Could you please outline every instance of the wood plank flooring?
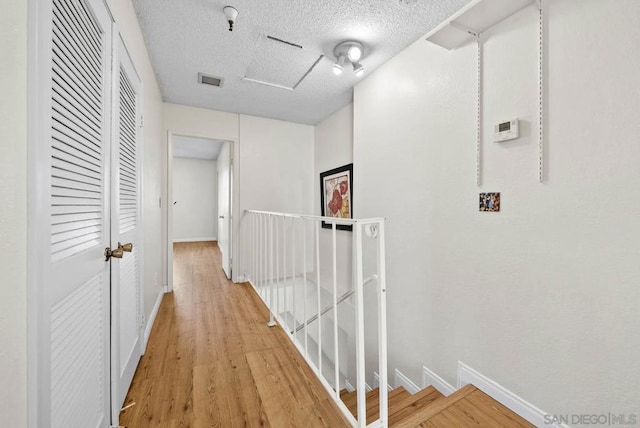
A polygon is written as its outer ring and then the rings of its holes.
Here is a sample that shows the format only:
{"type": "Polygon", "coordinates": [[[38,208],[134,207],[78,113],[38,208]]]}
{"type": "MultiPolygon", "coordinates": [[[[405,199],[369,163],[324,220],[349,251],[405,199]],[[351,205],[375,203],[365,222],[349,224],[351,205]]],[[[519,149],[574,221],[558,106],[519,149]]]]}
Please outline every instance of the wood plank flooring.
{"type": "Polygon", "coordinates": [[[349,426],[318,380],[279,327],[267,328],[268,311],[248,284],[234,284],[227,280],[220,266],[220,253],[216,243],[174,244],[174,292],[164,296],[146,351],[139,364],[124,406],[133,405],[120,413],[120,425],[129,428],[162,427],[345,427],[349,426]]]}

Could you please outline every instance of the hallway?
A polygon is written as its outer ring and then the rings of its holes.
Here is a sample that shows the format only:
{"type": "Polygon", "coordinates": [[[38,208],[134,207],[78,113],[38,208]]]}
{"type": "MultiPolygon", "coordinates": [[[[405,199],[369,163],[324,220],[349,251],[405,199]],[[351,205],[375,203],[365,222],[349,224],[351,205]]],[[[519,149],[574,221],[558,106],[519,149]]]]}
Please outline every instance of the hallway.
{"type": "Polygon", "coordinates": [[[140,362],[120,416],[120,425],[129,428],[158,427],[257,427],[261,426],[284,427],[333,427],[348,426],[322,386],[279,327],[267,328],[268,312],[249,285],[232,283],[226,279],[220,265],[220,251],[215,243],[183,243],[174,245],[174,292],[164,296],[146,351],[140,362]]]}

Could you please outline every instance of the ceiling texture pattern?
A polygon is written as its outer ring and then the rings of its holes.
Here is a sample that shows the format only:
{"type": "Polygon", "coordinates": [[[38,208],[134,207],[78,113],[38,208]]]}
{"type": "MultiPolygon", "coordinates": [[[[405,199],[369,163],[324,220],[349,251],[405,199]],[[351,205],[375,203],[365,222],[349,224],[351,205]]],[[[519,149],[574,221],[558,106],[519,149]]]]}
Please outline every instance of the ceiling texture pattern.
{"type": "Polygon", "coordinates": [[[408,2],[393,0],[133,0],[164,100],[168,102],[309,124],[315,124],[349,103],[353,96],[353,86],[386,61],[417,40],[466,4],[470,0],[416,0],[408,2]],[[348,68],[341,76],[335,76],[332,71],[334,46],[344,40],[356,40],[366,45],[362,62],[366,73],[358,79],[348,68]],[[199,72],[224,78],[224,85],[220,88],[199,84],[196,79],[199,72]],[[233,6],[240,12],[231,33],[222,10],[228,5],[233,6]]]}

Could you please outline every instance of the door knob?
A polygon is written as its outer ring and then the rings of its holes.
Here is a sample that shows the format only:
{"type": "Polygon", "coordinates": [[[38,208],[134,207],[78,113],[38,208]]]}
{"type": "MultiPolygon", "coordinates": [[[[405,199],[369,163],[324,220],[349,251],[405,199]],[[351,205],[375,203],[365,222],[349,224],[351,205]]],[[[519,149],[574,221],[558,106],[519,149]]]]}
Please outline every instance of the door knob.
{"type": "Polygon", "coordinates": [[[131,243],[121,244],[119,241],[118,244],[118,249],[120,249],[124,251],[125,252],[131,252],[133,248],[133,244],[131,243]]]}
{"type": "Polygon", "coordinates": [[[111,257],[115,258],[119,259],[123,257],[123,249],[121,248],[117,248],[113,250],[112,251],[110,247],[106,247],[104,254],[105,256],[105,261],[109,261],[111,257]]]}

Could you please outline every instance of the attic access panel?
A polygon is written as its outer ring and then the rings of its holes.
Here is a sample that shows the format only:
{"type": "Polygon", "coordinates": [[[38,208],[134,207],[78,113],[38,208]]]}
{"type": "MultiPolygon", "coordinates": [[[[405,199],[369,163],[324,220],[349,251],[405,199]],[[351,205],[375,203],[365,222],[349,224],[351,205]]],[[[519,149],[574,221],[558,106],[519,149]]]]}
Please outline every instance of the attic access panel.
{"type": "Polygon", "coordinates": [[[322,58],[323,55],[305,49],[300,45],[268,35],[262,35],[259,40],[255,56],[249,66],[245,75],[244,80],[257,83],[289,90],[294,90],[307,76],[322,58]]]}

